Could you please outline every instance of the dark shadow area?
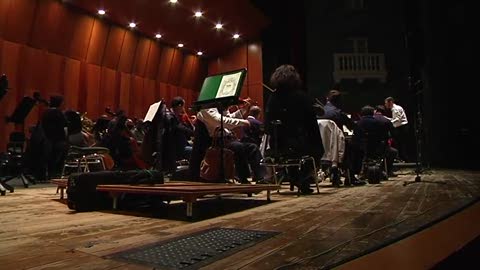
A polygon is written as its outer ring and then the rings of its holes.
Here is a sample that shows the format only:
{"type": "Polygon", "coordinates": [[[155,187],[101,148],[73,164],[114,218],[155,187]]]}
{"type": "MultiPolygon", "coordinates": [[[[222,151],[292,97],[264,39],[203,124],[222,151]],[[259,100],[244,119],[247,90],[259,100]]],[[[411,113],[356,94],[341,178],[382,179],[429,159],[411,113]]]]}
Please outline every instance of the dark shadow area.
{"type": "Polygon", "coordinates": [[[478,269],[478,257],[480,250],[480,237],[477,238],[470,242],[461,249],[454,253],[444,260],[436,265],[431,269],[435,270],[457,269],[460,267],[463,269],[478,269]]]}
{"type": "Polygon", "coordinates": [[[274,201],[269,202],[265,199],[249,199],[246,194],[244,198],[236,197],[235,198],[224,196],[218,198],[214,197],[207,197],[199,200],[193,204],[193,216],[190,220],[186,215],[186,203],[179,201],[173,201],[169,203],[157,197],[153,197],[133,200],[130,198],[119,202],[118,210],[100,210],[104,212],[115,214],[143,217],[157,218],[181,221],[200,221],[217,217],[238,212],[273,203],[274,201]]]}

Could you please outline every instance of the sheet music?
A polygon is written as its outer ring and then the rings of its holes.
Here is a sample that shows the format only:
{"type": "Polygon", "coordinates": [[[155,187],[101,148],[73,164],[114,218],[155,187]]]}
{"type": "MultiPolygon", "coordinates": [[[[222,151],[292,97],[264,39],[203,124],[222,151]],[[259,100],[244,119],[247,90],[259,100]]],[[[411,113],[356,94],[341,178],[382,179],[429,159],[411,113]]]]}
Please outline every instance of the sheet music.
{"type": "Polygon", "coordinates": [[[148,111],[144,119],[144,122],[150,121],[151,122],[155,116],[161,103],[161,101],[158,102],[151,105],[150,106],[148,111]]]}

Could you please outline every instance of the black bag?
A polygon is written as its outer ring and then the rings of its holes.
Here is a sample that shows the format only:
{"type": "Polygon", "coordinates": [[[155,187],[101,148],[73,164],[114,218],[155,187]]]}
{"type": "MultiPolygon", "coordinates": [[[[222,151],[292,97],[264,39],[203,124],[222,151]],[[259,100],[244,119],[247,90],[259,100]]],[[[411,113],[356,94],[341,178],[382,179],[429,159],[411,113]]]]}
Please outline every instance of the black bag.
{"type": "Polygon", "coordinates": [[[371,164],[366,165],[366,176],[368,180],[369,184],[379,184],[381,180],[383,177],[383,173],[378,164],[373,163],[371,164]]]}
{"type": "Polygon", "coordinates": [[[111,199],[106,192],[97,192],[96,189],[97,185],[106,184],[163,184],[164,182],[163,175],[157,171],[141,170],[134,170],[130,171],[105,171],[74,174],[70,175],[67,186],[67,204],[70,209],[82,212],[111,207],[111,199]]]}

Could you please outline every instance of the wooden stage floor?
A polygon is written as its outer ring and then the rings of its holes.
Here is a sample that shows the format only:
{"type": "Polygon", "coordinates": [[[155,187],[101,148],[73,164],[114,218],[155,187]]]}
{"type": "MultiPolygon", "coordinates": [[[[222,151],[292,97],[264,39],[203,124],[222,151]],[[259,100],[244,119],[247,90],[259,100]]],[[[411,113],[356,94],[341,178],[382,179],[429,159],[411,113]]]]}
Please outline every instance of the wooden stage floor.
{"type": "Polygon", "coordinates": [[[330,268],[388,244],[435,222],[480,199],[480,172],[435,170],[423,175],[421,183],[412,183],[415,176],[408,171],[398,177],[380,184],[346,188],[332,188],[326,183],[322,184],[321,193],[300,197],[284,188],[280,194],[273,193],[271,203],[266,202],[265,193],[249,198],[244,195],[225,196],[220,199],[202,200],[194,205],[194,221],[188,221],[185,217],[185,204],[174,202],[168,206],[160,204],[135,210],[108,211],[79,213],[70,210],[55,192],[56,187],[49,185],[39,185],[26,189],[18,187],[15,192],[0,198],[0,269],[152,269],[146,266],[130,264],[106,258],[109,254],[215,227],[275,231],[280,232],[276,236],[203,267],[207,269],[311,269],[330,268]]]}

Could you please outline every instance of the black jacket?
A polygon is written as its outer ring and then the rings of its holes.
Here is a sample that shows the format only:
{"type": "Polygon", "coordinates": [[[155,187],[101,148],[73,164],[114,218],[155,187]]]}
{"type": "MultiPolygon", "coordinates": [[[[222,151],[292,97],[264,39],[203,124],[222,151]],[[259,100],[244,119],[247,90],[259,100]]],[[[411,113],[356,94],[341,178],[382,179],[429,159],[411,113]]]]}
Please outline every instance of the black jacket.
{"type": "Polygon", "coordinates": [[[385,145],[389,136],[389,131],[388,127],[384,122],[379,120],[372,116],[363,116],[357,123],[352,140],[352,144],[353,143],[361,148],[371,154],[375,153],[379,150],[381,146],[385,145]]]}
{"type": "Polygon", "coordinates": [[[355,124],[352,119],[351,119],[339,108],[335,106],[330,102],[327,102],[325,106],[324,107],[324,113],[321,117],[321,119],[328,119],[334,121],[338,127],[342,130],[343,130],[343,126],[345,126],[350,130],[354,130],[355,126],[355,124]]]}
{"type": "Polygon", "coordinates": [[[265,132],[271,136],[269,142],[272,149],[274,149],[276,139],[278,144],[278,153],[284,156],[296,158],[306,155],[310,155],[319,160],[323,154],[324,150],[314,109],[312,100],[303,92],[299,91],[278,91],[270,96],[265,109],[265,132]],[[271,122],[275,120],[280,120],[281,122],[277,129],[277,138],[275,138],[274,126],[271,122]]]}

